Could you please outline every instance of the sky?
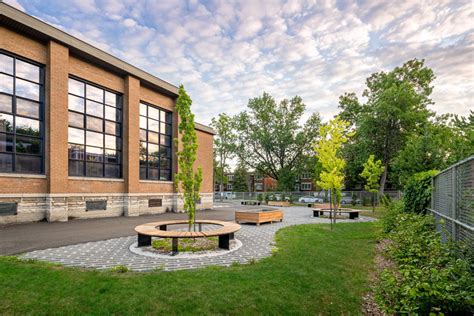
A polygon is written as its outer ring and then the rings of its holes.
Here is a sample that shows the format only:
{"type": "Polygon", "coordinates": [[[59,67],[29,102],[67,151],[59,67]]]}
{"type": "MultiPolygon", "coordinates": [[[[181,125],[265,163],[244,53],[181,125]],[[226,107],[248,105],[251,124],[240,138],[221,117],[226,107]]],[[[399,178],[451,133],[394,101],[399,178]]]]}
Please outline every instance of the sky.
{"type": "Polygon", "coordinates": [[[174,85],[183,84],[193,100],[193,108],[198,122],[209,124],[212,118],[223,112],[232,115],[245,110],[248,100],[268,91],[278,100],[300,95],[307,107],[305,116],[318,111],[325,121],[337,114],[338,97],[345,92],[354,92],[360,97],[365,86],[365,80],[371,73],[390,70],[413,58],[425,59],[426,65],[432,68],[436,76],[432,98],[435,103],[431,108],[438,113],[452,113],[466,115],[473,109],[474,81],[474,2],[470,0],[354,1],[280,1],[266,0],[232,1],[166,0],[162,1],[130,0],[28,0],[7,0],[8,3],[174,85]]]}

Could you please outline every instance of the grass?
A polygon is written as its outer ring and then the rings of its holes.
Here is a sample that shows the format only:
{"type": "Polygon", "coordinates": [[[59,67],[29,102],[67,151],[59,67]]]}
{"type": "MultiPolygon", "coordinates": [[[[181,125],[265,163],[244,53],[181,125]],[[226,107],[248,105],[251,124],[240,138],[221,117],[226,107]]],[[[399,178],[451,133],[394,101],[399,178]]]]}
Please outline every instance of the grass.
{"type": "Polygon", "coordinates": [[[66,314],[71,315],[94,314],[117,314],[121,315],[138,314],[196,314],[303,314],[361,314],[361,297],[368,289],[368,274],[373,264],[374,248],[377,230],[377,223],[338,223],[334,231],[330,231],[329,225],[313,224],[288,227],[278,231],[276,238],[277,243],[272,256],[251,264],[228,267],[216,267],[187,271],[142,273],[81,270],[33,261],[21,261],[13,257],[0,257],[0,314],[66,314]]]}
{"type": "MultiPolygon", "coordinates": [[[[218,248],[218,237],[202,237],[200,238],[180,238],[178,244],[178,252],[196,252],[200,251],[213,250],[218,248]]],[[[153,248],[161,251],[168,252],[172,251],[172,238],[165,238],[153,240],[152,245],[153,248]]]]}

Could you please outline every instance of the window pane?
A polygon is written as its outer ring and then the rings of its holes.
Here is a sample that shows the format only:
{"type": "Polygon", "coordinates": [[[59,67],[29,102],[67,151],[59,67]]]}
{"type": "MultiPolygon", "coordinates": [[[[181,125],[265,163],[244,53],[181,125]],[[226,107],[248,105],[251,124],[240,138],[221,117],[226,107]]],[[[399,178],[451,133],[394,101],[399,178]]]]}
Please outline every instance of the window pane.
{"type": "Polygon", "coordinates": [[[70,112],[69,113],[69,125],[72,126],[80,128],[84,128],[84,115],[78,113],[70,112]]]}
{"type": "Polygon", "coordinates": [[[172,122],[172,113],[168,112],[166,112],[166,123],[171,124],[172,122]]]}
{"type": "Polygon", "coordinates": [[[103,162],[104,158],[103,149],[101,148],[87,146],[86,149],[86,160],[89,161],[99,162],[103,162]]]}
{"type": "Polygon", "coordinates": [[[17,136],[16,139],[16,152],[19,153],[40,154],[42,153],[42,147],[41,140],[34,138],[25,137],[21,136],[17,136]]]}
{"type": "Polygon", "coordinates": [[[160,129],[161,129],[160,131],[162,134],[171,135],[171,125],[163,123],[160,123],[160,129]]]}
{"type": "Polygon", "coordinates": [[[115,165],[105,164],[105,177],[114,178],[119,178],[120,176],[120,165],[115,165]]]}
{"type": "Polygon", "coordinates": [[[19,117],[16,117],[16,133],[21,134],[33,136],[40,136],[40,121],[36,120],[19,117]]]}
{"type": "Polygon", "coordinates": [[[114,123],[115,122],[105,121],[106,129],[106,133],[111,134],[113,134],[119,136],[120,134],[120,124],[114,123]]]}
{"type": "Polygon", "coordinates": [[[118,121],[117,116],[117,110],[114,108],[107,106],[105,108],[105,118],[112,121],[118,121]]]}
{"type": "Polygon", "coordinates": [[[105,103],[112,106],[116,107],[117,105],[117,95],[108,91],[105,91],[105,103]]]}
{"type": "Polygon", "coordinates": [[[140,128],[145,129],[147,129],[147,118],[145,117],[140,116],[140,128]]]}
{"type": "Polygon", "coordinates": [[[86,176],[95,177],[102,177],[103,175],[103,164],[101,163],[87,162],[86,165],[86,176]]]}
{"type": "Polygon", "coordinates": [[[100,133],[93,132],[87,131],[86,134],[86,144],[91,146],[102,147],[103,147],[103,139],[104,135],[100,133]]]}
{"type": "Polygon", "coordinates": [[[146,141],[147,139],[147,131],[142,129],[140,129],[140,140],[142,141],[146,141]]]}
{"type": "Polygon", "coordinates": [[[171,137],[166,135],[160,134],[160,144],[166,146],[171,146],[171,137]]]}
{"type": "Polygon", "coordinates": [[[13,116],[11,115],[0,113],[0,132],[13,132],[13,116]]]}
{"type": "Polygon", "coordinates": [[[16,95],[19,96],[34,100],[39,101],[40,93],[40,86],[37,84],[33,83],[20,79],[16,78],[16,95]]]}
{"type": "Polygon", "coordinates": [[[3,172],[9,172],[13,171],[13,156],[9,154],[0,154],[0,171],[3,172]]]}
{"type": "Polygon", "coordinates": [[[0,111],[12,113],[12,97],[7,95],[1,94],[0,95],[0,111]]]}
{"type": "Polygon", "coordinates": [[[163,169],[170,169],[171,167],[171,163],[170,159],[161,158],[160,161],[160,168],[163,169]]]}
{"type": "Polygon", "coordinates": [[[156,145],[159,141],[159,134],[157,133],[152,132],[148,132],[148,142],[156,143],[156,145]]]}
{"type": "Polygon", "coordinates": [[[160,170],[160,180],[167,181],[171,181],[171,171],[169,170],[160,170]]]}
{"type": "Polygon", "coordinates": [[[32,81],[39,83],[40,83],[40,68],[37,66],[20,60],[16,59],[16,77],[20,77],[32,81]]]}
{"type": "Polygon", "coordinates": [[[68,142],[73,143],[82,144],[80,145],[84,144],[84,130],[82,130],[74,128],[69,128],[68,131],[68,142]]]}
{"type": "Polygon", "coordinates": [[[144,179],[148,178],[146,176],[147,174],[146,167],[140,167],[140,179],[144,179]]]}
{"type": "Polygon", "coordinates": [[[69,159],[80,160],[85,160],[84,147],[83,145],[69,144],[68,147],[68,155],[69,159]]]}
{"type": "Polygon", "coordinates": [[[17,97],[16,112],[17,114],[36,118],[40,118],[39,117],[40,108],[39,103],[18,98],[17,97]]]}
{"type": "Polygon", "coordinates": [[[0,152],[13,152],[13,135],[0,133],[0,152]]]}
{"type": "Polygon", "coordinates": [[[4,92],[8,94],[13,94],[13,77],[7,75],[1,74],[0,75],[0,92],[4,92]]]}
{"type": "Polygon", "coordinates": [[[0,54],[0,72],[8,73],[9,74],[13,74],[13,62],[14,62],[12,57],[2,54],[0,54]]]}
{"type": "Polygon", "coordinates": [[[87,85],[86,88],[86,97],[89,99],[102,103],[104,102],[104,90],[101,89],[90,85],[87,85]]]}
{"type": "Polygon", "coordinates": [[[158,168],[159,166],[159,161],[158,157],[154,156],[148,156],[148,166],[154,168],[158,168]]]}
{"type": "Polygon", "coordinates": [[[160,111],[160,120],[161,122],[165,122],[166,120],[166,112],[164,111],[160,111]]]}
{"type": "Polygon", "coordinates": [[[148,147],[148,155],[150,156],[159,157],[159,147],[158,145],[150,144],[149,142],[148,147]]]}
{"type": "Polygon", "coordinates": [[[41,157],[38,156],[16,155],[15,162],[15,168],[17,172],[32,173],[40,173],[41,171],[41,157]]]}
{"type": "Polygon", "coordinates": [[[154,119],[159,120],[159,110],[153,107],[149,106],[148,109],[148,117],[154,119]]]}
{"type": "Polygon", "coordinates": [[[84,176],[84,162],[82,161],[69,160],[69,175],[72,176],[84,176]]]}
{"type": "Polygon", "coordinates": [[[115,149],[120,149],[120,138],[114,137],[116,136],[105,135],[105,146],[106,148],[115,149]]]}
{"type": "Polygon", "coordinates": [[[70,95],[68,97],[68,106],[70,110],[73,110],[79,112],[84,113],[84,99],[70,95]]]}
{"type": "Polygon", "coordinates": [[[101,119],[88,116],[87,117],[87,129],[93,130],[99,132],[103,132],[103,120],[101,119]]]}
{"type": "Polygon", "coordinates": [[[147,105],[146,105],[142,103],[140,103],[140,115],[145,116],[147,116],[147,105]]]}
{"type": "Polygon", "coordinates": [[[69,93],[84,97],[84,83],[81,82],[73,79],[71,78],[69,78],[69,93]]]}
{"type": "Polygon", "coordinates": [[[171,148],[162,146],[160,146],[160,153],[161,155],[159,156],[167,158],[171,157],[171,148]]]}
{"type": "Polygon", "coordinates": [[[148,179],[158,180],[156,179],[158,179],[158,169],[154,168],[148,168],[148,179]]]}
{"type": "Polygon", "coordinates": [[[140,142],[139,155],[139,157],[140,161],[145,161],[146,163],[147,147],[147,146],[145,142],[140,142]]]}
{"type": "Polygon", "coordinates": [[[105,162],[108,163],[120,163],[120,152],[114,150],[106,149],[105,152],[105,162]]]}
{"type": "Polygon", "coordinates": [[[99,103],[87,100],[86,103],[86,113],[92,115],[97,116],[102,118],[103,116],[103,105],[99,103]]]}
{"type": "Polygon", "coordinates": [[[159,132],[159,122],[155,120],[149,119],[148,120],[148,130],[150,131],[159,132]]]}

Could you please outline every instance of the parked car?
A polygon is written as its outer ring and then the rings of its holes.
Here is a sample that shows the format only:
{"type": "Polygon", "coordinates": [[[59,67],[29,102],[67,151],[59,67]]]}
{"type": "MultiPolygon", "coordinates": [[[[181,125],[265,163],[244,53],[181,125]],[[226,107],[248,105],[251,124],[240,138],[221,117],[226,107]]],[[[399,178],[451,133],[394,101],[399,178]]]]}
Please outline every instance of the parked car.
{"type": "Polygon", "coordinates": [[[300,197],[298,200],[298,202],[303,203],[324,203],[324,200],[321,198],[314,197],[312,196],[303,196],[305,197],[300,197]]]}
{"type": "Polygon", "coordinates": [[[360,204],[361,202],[361,200],[356,197],[357,198],[353,199],[352,195],[344,194],[343,195],[341,199],[341,204],[343,205],[347,205],[352,204],[353,201],[355,201],[355,204],[360,204]]]}

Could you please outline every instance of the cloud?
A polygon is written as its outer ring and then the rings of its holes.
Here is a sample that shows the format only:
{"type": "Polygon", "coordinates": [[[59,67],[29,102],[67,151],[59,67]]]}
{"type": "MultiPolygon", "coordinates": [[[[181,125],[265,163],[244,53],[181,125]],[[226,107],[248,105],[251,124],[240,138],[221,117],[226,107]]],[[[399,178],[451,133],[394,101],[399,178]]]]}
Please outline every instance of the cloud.
{"type": "Polygon", "coordinates": [[[197,1],[178,1],[90,0],[73,2],[9,0],[30,13],[175,85],[183,83],[192,97],[198,121],[209,123],[211,118],[221,112],[233,114],[245,109],[248,99],[267,91],[279,99],[300,95],[307,105],[307,113],[319,111],[325,120],[336,114],[339,95],[347,91],[354,91],[360,95],[364,88],[365,80],[373,72],[391,69],[412,58],[423,58],[436,74],[433,109],[440,113],[453,112],[466,115],[473,106],[474,83],[473,8],[470,0],[446,1],[398,1],[396,6],[392,1],[342,1],[333,2],[305,0],[278,1],[274,0],[244,0],[237,2],[221,0],[197,1]]]}

